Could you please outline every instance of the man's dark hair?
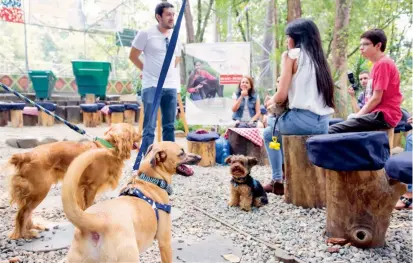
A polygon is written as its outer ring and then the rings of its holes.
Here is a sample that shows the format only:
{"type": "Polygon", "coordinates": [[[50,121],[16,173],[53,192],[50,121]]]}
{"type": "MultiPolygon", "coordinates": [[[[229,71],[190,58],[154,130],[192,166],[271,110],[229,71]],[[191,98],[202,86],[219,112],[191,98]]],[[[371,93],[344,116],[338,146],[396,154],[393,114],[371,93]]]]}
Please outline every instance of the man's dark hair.
{"type": "Polygon", "coordinates": [[[363,38],[369,39],[372,42],[374,46],[379,43],[383,43],[382,44],[380,48],[381,51],[384,52],[386,48],[387,38],[383,30],[381,29],[373,29],[365,32],[361,35],[360,39],[363,38]]]}
{"type": "Polygon", "coordinates": [[[359,74],[359,75],[364,74],[369,74],[371,73],[367,70],[362,70],[359,74]]]}
{"type": "Polygon", "coordinates": [[[167,2],[163,2],[161,3],[160,3],[156,6],[155,11],[155,17],[157,21],[158,21],[156,17],[156,15],[158,15],[162,17],[164,9],[167,8],[174,8],[174,7],[171,3],[167,2]]]}

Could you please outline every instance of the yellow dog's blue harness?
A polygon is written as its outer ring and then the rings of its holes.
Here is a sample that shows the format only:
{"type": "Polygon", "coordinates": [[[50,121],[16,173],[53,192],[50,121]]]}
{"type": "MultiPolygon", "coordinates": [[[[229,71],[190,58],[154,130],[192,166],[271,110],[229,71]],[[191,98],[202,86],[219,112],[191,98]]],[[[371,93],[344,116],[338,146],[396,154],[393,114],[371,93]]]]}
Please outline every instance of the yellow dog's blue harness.
{"type": "MultiPolygon", "coordinates": [[[[131,196],[136,197],[145,201],[154,209],[156,216],[157,220],[159,220],[159,217],[158,210],[161,210],[169,214],[170,214],[171,210],[171,205],[167,204],[161,204],[144,195],[139,189],[134,187],[132,188],[127,187],[125,190],[120,193],[120,196],[131,196]]],[[[168,196],[169,195],[173,192],[170,186],[163,180],[150,177],[147,176],[143,174],[140,177],[140,179],[154,184],[158,186],[168,192],[168,196]]]]}

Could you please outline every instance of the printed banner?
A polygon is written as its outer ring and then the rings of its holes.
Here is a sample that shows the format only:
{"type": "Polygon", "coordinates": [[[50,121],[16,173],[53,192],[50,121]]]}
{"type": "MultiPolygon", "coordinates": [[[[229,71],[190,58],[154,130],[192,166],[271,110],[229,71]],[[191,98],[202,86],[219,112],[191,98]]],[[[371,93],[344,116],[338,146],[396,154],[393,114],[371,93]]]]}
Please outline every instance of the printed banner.
{"type": "Polygon", "coordinates": [[[241,43],[233,42],[227,43],[224,42],[220,43],[200,43],[188,44],[185,46],[186,80],[187,78],[186,88],[187,92],[186,97],[186,116],[188,124],[193,125],[231,125],[233,122],[231,109],[234,102],[233,98],[243,75],[250,75],[250,43],[242,42],[241,43]]]}
{"type": "Polygon", "coordinates": [[[22,4],[21,0],[1,0],[0,7],[0,20],[3,20],[9,22],[20,23],[24,23],[24,14],[22,8],[22,4]]]}

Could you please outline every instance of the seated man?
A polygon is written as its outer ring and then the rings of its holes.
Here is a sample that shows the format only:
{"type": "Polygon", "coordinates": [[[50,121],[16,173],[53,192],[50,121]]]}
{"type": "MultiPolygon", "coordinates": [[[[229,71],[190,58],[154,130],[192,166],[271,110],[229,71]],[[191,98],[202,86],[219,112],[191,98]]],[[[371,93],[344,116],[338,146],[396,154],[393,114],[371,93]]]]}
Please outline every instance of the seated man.
{"type": "Polygon", "coordinates": [[[371,74],[373,95],[357,114],[354,119],[350,119],[336,124],[329,127],[329,133],[355,132],[381,130],[393,128],[398,124],[401,119],[402,115],[400,108],[402,97],[400,90],[400,81],[399,72],[394,62],[387,56],[384,53],[386,47],[387,39],[385,33],[380,29],[375,29],[364,32],[361,36],[360,47],[361,54],[373,63],[371,74]]]}
{"type": "Polygon", "coordinates": [[[354,89],[350,86],[349,88],[348,86],[348,92],[351,98],[351,103],[352,109],[354,113],[350,114],[347,119],[353,118],[357,115],[355,114],[360,111],[366,103],[371,96],[372,96],[371,83],[369,76],[369,71],[365,70],[364,70],[360,72],[359,77],[359,82],[362,90],[359,95],[357,99],[356,98],[355,94],[356,94],[354,89]]]}

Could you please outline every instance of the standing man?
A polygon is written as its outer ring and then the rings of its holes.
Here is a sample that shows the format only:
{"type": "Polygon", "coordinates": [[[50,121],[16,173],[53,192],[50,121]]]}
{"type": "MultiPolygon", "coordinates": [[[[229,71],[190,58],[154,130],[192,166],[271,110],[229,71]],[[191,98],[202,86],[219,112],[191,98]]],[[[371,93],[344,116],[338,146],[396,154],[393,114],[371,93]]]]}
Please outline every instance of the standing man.
{"type": "Polygon", "coordinates": [[[401,119],[402,115],[400,106],[402,99],[402,95],[400,91],[400,79],[399,72],[393,60],[387,56],[384,52],[386,48],[387,39],[383,30],[379,29],[373,29],[363,33],[360,38],[360,50],[362,55],[373,63],[373,67],[371,72],[372,86],[373,91],[372,95],[354,118],[338,123],[329,127],[329,133],[355,132],[381,130],[395,127],[401,119]]]}
{"type": "MultiPolygon", "coordinates": [[[[150,120],[152,108],[155,104],[154,99],[157,84],[172,34],[172,29],[174,28],[175,12],[174,6],[167,2],[162,2],[157,5],[155,9],[155,17],[158,24],[147,29],[138,32],[133,42],[129,58],[142,73],[142,99],[144,110],[143,135],[141,148],[143,155],[154,140],[154,133],[156,125],[157,114],[150,120]],[[144,56],[144,62],[141,61],[139,57],[142,52],[144,56]]],[[[164,83],[160,97],[160,107],[162,115],[162,135],[163,141],[175,141],[174,126],[177,104],[177,95],[180,85],[179,64],[180,60],[181,46],[178,40],[174,53],[175,59],[172,60],[164,83]]],[[[138,170],[142,156],[138,156],[135,162],[134,170],[138,170]]]]}

